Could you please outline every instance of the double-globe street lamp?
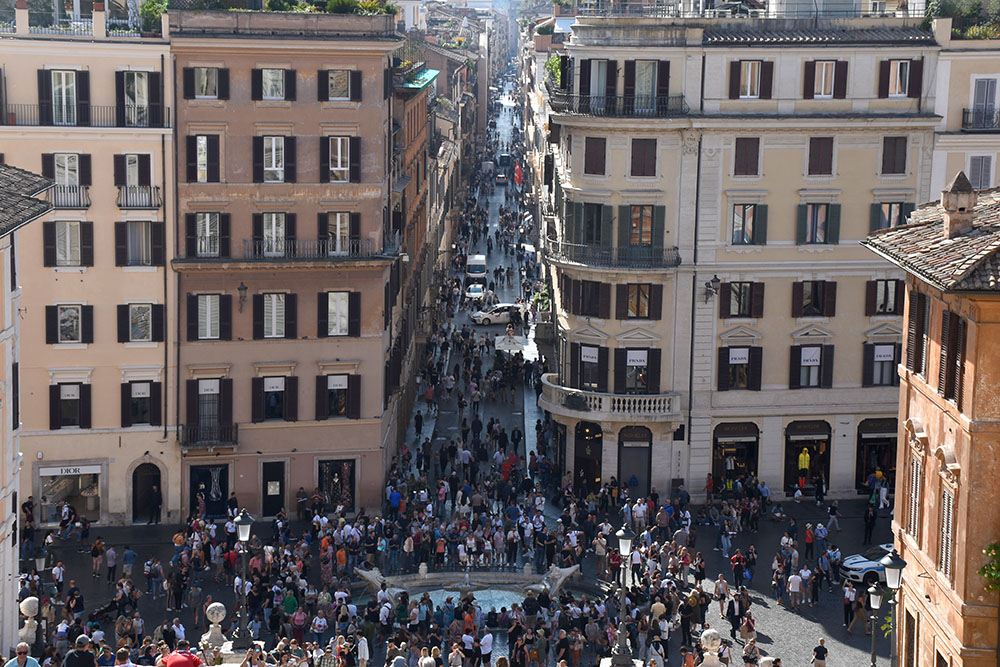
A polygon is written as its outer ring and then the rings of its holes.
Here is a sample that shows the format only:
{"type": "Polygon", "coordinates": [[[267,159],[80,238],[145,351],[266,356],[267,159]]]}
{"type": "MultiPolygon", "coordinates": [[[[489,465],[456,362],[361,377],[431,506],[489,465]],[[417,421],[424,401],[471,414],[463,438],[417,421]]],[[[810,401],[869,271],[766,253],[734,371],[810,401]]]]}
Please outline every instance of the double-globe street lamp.
{"type": "Polygon", "coordinates": [[[871,634],[872,638],[871,657],[871,667],[876,667],[876,647],[878,611],[882,604],[884,597],[888,597],[887,605],[892,609],[891,621],[892,637],[890,648],[890,662],[895,665],[895,639],[896,617],[895,607],[898,603],[895,598],[897,592],[901,585],[902,574],[907,564],[905,560],[901,558],[895,548],[878,562],[883,566],[886,581],[885,588],[880,587],[877,583],[868,589],[869,599],[872,611],[871,618],[871,634]]]}
{"type": "Polygon", "coordinates": [[[253,518],[244,507],[235,521],[239,541],[241,545],[242,575],[239,596],[240,609],[238,626],[233,636],[232,647],[233,651],[245,650],[251,647],[253,642],[248,629],[247,580],[247,552],[253,518]]]}
{"type": "Polygon", "coordinates": [[[634,663],[627,641],[627,635],[625,622],[626,616],[626,578],[628,574],[630,556],[633,542],[635,535],[628,523],[624,523],[622,527],[616,534],[619,551],[622,557],[620,591],[620,601],[618,617],[618,632],[617,643],[612,653],[610,664],[614,667],[633,667],[634,663]]]}

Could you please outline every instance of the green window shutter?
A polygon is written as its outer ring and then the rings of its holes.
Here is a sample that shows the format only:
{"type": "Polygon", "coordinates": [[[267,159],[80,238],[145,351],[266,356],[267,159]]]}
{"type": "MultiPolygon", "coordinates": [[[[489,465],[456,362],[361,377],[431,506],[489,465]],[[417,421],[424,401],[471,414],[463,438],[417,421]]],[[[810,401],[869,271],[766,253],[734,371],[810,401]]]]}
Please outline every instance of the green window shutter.
{"type": "Polygon", "coordinates": [[[575,243],[582,244],[586,236],[585,231],[584,204],[579,202],[574,202],[574,224],[575,228],[574,233],[575,243]]]}
{"type": "Polygon", "coordinates": [[[565,203],[563,237],[564,242],[575,243],[575,233],[576,229],[574,219],[575,208],[573,202],[567,199],[565,203]]]}
{"type": "Polygon", "coordinates": [[[916,204],[907,202],[900,205],[900,218],[899,224],[907,224],[907,219],[914,210],[916,204]]]}
{"type": "Polygon", "coordinates": [[[768,206],[765,204],[759,204],[755,206],[754,221],[754,228],[752,242],[756,245],[766,245],[767,239],[767,224],[768,206]]]}
{"type": "Polygon", "coordinates": [[[873,203],[870,207],[870,220],[869,231],[874,232],[880,229],[881,225],[881,203],[873,203]]]}
{"type": "Polygon", "coordinates": [[[601,235],[601,247],[610,249],[612,245],[614,216],[614,208],[609,205],[602,205],[602,212],[601,235]]]}
{"type": "Polygon", "coordinates": [[[801,245],[806,243],[807,211],[807,205],[801,203],[797,208],[796,242],[796,244],[801,245]]]}
{"type": "Polygon", "coordinates": [[[653,213],[652,240],[652,247],[655,249],[662,249],[664,245],[665,221],[665,206],[653,206],[653,213]]]}
{"type": "Polygon", "coordinates": [[[839,244],[841,212],[841,204],[830,204],[828,210],[828,217],[827,226],[826,243],[831,244],[839,244]]]}
{"type": "Polygon", "coordinates": [[[631,207],[627,205],[620,205],[618,208],[618,219],[617,223],[618,229],[618,246],[620,255],[629,245],[630,239],[631,211],[631,207]]]}

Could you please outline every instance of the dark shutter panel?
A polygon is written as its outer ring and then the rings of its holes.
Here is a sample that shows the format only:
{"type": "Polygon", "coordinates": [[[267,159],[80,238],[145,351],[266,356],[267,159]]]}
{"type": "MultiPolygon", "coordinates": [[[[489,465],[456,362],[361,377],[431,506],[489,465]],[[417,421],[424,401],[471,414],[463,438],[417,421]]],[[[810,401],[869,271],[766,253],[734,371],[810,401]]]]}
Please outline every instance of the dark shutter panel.
{"type": "MultiPolygon", "coordinates": [[[[657,97],[665,100],[669,95],[670,65],[670,61],[664,60],[659,60],[657,70],[657,86],[656,93],[657,97]]],[[[665,102],[660,102],[659,106],[663,108],[665,102]]]]}
{"type": "Polygon", "coordinates": [[[39,125],[52,125],[53,101],[52,97],[51,74],[48,70],[40,69],[37,72],[38,89],[39,121],[39,125]]]}
{"type": "Polygon", "coordinates": [[[948,371],[947,360],[948,351],[950,346],[950,340],[951,328],[950,323],[951,313],[947,310],[942,313],[942,320],[940,349],[939,364],[938,393],[944,396],[946,392],[948,371]]]}
{"type": "Polygon", "coordinates": [[[717,355],[717,391],[725,391],[729,390],[729,347],[719,347],[717,355]]]}
{"type": "Polygon", "coordinates": [[[834,99],[846,99],[848,76],[848,61],[837,61],[835,65],[833,95],[834,99]]]}
{"type": "Polygon", "coordinates": [[[605,320],[610,319],[611,313],[611,285],[608,283],[599,283],[598,308],[598,317],[605,320]]]}
{"type": "Polygon", "coordinates": [[[330,160],[330,138],[326,136],[320,136],[319,142],[320,165],[319,182],[326,183],[330,181],[330,170],[329,166],[330,160]]]}
{"type": "Polygon", "coordinates": [[[634,109],[635,86],[636,60],[626,60],[624,64],[623,81],[623,113],[631,115],[634,109]]]}
{"type": "Polygon", "coordinates": [[[317,101],[323,102],[329,100],[329,70],[317,70],[317,101]]]}
{"type": "Polygon", "coordinates": [[[80,260],[81,266],[89,267],[94,266],[94,230],[92,221],[83,221],[79,223],[80,227],[80,260]]]}
{"type": "Polygon", "coordinates": [[[49,426],[50,430],[57,430],[61,429],[61,400],[60,385],[49,385],[49,426]]]}
{"type": "Polygon", "coordinates": [[[760,71],[760,88],[759,93],[760,99],[771,99],[773,86],[774,61],[762,61],[760,71]]]}
{"type": "Polygon", "coordinates": [[[658,348],[649,348],[647,351],[647,394],[660,394],[661,363],[661,350],[658,348]]]}
{"type": "Polygon", "coordinates": [[[131,401],[131,384],[126,382],[120,384],[120,390],[121,424],[122,428],[126,428],[131,426],[131,417],[130,413],[131,401]]]}
{"type": "Polygon", "coordinates": [[[552,186],[554,164],[554,160],[551,153],[544,154],[543,165],[543,184],[546,186],[552,186]]]}
{"type": "Polygon", "coordinates": [[[626,368],[627,362],[627,350],[623,348],[614,348],[613,388],[614,394],[621,394],[625,393],[626,368]]]}
{"type": "Polygon", "coordinates": [[[748,390],[760,391],[762,382],[762,355],[763,349],[760,347],[749,347],[748,390]]]}
{"type": "Polygon", "coordinates": [[[391,93],[392,80],[392,76],[391,71],[388,67],[383,70],[383,99],[388,99],[391,93]]]}
{"type": "Polygon", "coordinates": [[[902,358],[902,344],[897,342],[894,346],[894,367],[892,373],[892,383],[895,387],[900,385],[900,376],[897,367],[901,362],[902,358]]]}
{"type": "Polygon", "coordinates": [[[591,93],[590,89],[591,67],[591,59],[581,59],[579,62],[579,74],[580,78],[578,90],[579,97],[589,97],[591,93]]]}
{"type": "Polygon", "coordinates": [[[882,207],[880,203],[872,203],[870,207],[869,232],[874,232],[880,229],[881,227],[882,207]]]}
{"type": "Polygon", "coordinates": [[[56,239],[56,232],[55,227],[56,223],[53,221],[43,221],[43,265],[47,267],[57,266],[56,239]]]}
{"type": "Polygon", "coordinates": [[[90,113],[90,77],[88,71],[77,71],[76,76],[77,114],[77,126],[88,126],[91,124],[90,113]]]}
{"type": "Polygon", "coordinates": [[[617,75],[618,71],[617,66],[617,60],[608,60],[607,65],[605,87],[605,96],[611,99],[607,100],[613,105],[617,96],[617,75]]]}
{"type": "Polygon", "coordinates": [[[125,84],[124,80],[125,76],[125,71],[115,71],[115,82],[116,104],[115,110],[116,114],[116,127],[124,127],[126,123],[125,94],[125,84]]]}
{"type": "Polygon", "coordinates": [[[228,427],[233,426],[233,380],[230,378],[220,378],[220,400],[219,423],[224,426],[228,427]]]}
{"type": "Polygon", "coordinates": [[[963,404],[964,374],[964,360],[967,328],[965,319],[960,317],[956,317],[957,321],[956,332],[956,339],[954,343],[953,386],[953,395],[957,407],[961,411],[963,404]]]}
{"type": "Polygon", "coordinates": [[[154,266],[165,266],[165,245],[166,241],[165,234],[165,223],[156,222],[151,224],[151,264],[154,266]]]}
{"type": "Polygon", "coordinates": [[[94,307],[90,305],[86,305],[81,307],[82,315],[82,343],[89,344],[94,342],[94,319],[93,315],[94,307]]]}
{"type": "Polygon", "coordinates": [[[298,420],[298,377],[285,377],[284,395],[283,416],[285,421],[293,422],[298,420]]]}
{"type": "Polygon", "coordinates": [[[361,183],[361,137],[354,136],[350,137],[349,148],[349,165],[350,183],[361,183]]]}
{"type": "Polygon", "coordinates": [[[803,99],[814,99],[815,85],[816,61],[806,61],[805,63],[803,81],[803,99]]]}
{"type": "Polygon", "coordinates": [[[161,304],[153,304],[151,316],[151,340],[154,342],[163,342],[165,335],[165,306],[161,304]]]}
{"type": "Polygon", "coordinates": [[[351,101],[361,101],[363,88],[362,85],[362,72],[359,70],[351,70],[349,77],[349,92],[351,101]]]}
{"type": "Polygon", "coordinates": [[[894,308],[893,315],[902,315],[903,313],[905,298],[905,282],[902,280],[894,280],[894,285],[895,293],[894,308]]]}
{"type": "Polygon", "coordinates": [[[653,206],[653,213],[651,243],[655,257],[660,257],[659,253],[662,249],[664,245],[665,227],[665,206],[653,206]]]}
{"type": "Polygon", "coordinates": [[[284,71],[284,78],[285,94],[284,99],[288,101],[295,101],[297,97],[297,83],[296,70],[292,69],[288,69],[284,71]]]}
{"type": "Polygon", "coordinates": [[[354,337],[359,337],[361,334],[361,292],[349,292],[348,335],[354,337]]]}
{"type": "Polygon", "coordinates": [[[798,345],[794,345],[790,347],[789,385],[789,389],[796,389],[801,387],[800,383],[801,365],[801,352],[802,346],[798,345]]]}
{"type": "Polygon", "coordinates": [[[228,100],[230,97],[230,87],[229,68],[219,68],[217,71],[217,98],[220,100],[228,100]]]}
{"type": "Polygon", "coordinates": [[[573,304],[572,311],[573,313],[578,315],[583,313],[583,281],[577,280],[573,280],[572,283],[573,294],[572,303],[573,304]]]}
{"type": "Polygon", "coordinates": [[[254,294],[252,297],[252,327],[254,339],[264,339],[264,294],[254,294]]]}
{"type": "Polygon", "coordinates": [[[755,282],[751,284],[751,304],[750,315],[754,318],[763,318],[764,305],[765,283],[761,282],[755,282]]]}
{"type": "Polygon", "coordinates": [[[741,62],[738,60],[730,61],[729,74],[729,99],[738,99],[740,95],[741,62]]]}
{"type": "MultiPolygon", "coordinates": [[[[915,208],[915,204],[911,202],[905,202],[900,204],[900,216],[899,225],[908,224],[908,219],[912,213],[915,208]]],[[[905,155],[904,158],[905,161],[905,155]]]]}
{"type": "Polygon", "coordinates": [[[841,217],[841,204],[830,204],[828,207],[828,216],[825,243],[832,244],[839,244],[841,217]]]}
{"type": "Polygon", "coordinates": [[[230,257],[231,247],[230,249],[231,229],[231,214],[227,213],[222,213],[219,217],[220,236],[219,251],[220,258],[226,258],[230,257]]]}
{"type": "Polygon", "coordinates": [[[600,244],[604,252],[610,255],[613,242],[614,208],[609,205],[602,205],[601,232],[600,244]]]}
{"type": "Polygon", "coordinates": [[[804,286],[803,282],[796,282],[791,286],[793,287],[792,298],[792,311],[791,316],[794,318],[799,318],[803,316],[804,286]]]}
{"type": "Polygon", "coordinates": [[[570,88],[569,79],[569,74],[570,70],[569,65],[569,56],[560,55],[559,69],[560,73],[559,84],[560,88],[566,90],[570,88]]]}
{"type": "Polygon", "coordinates": [[[188,135],[186,138],[186,179],[188,183],[197,181],[197,135],[188,135]]]}
{"type": "Polygon", "coordinates": [[[664,291],[662,284],[654,283],[649,286],[649,296],[648,319],[653,320],[660,320],[662,316],[663,297],[664,291]]]}
{"type": "Polygon", "coordinates": [[[727,319],[731,317],[731,298],[732,288],[730,283],[726,282],[720,284],[718,300],[719,300],[719,315],[720,319],[727,319]]]}
{"type": "Polygon", "coordinates": [[[316,375],[315,394],[315,419],[318,421],[326,420],[329,416],[328,411],[328,379],[326,375],[316,375]]]}
{"type": "Polygon", "coordinates": [[[889,93],[890,73],[890,61],[886,60],[879,61],[878,89],[877,93],[879,98],[888,98],[889,93]]]}
{"type": "Polygon", "coordinates": [[[90,154],[78,154],[79,168],[79,182],[81,186],[92,186],[92,162],[90,154]]]}
{"type": "Polygon", "coordinates": [[[220,150],[219,135],[207,135],[207,178],[208,182],[220,182],[220,150]]]}
{"type": "Polygon", "coordinates": [[[285,241],[286,245],[285,252],[286,256],[294,256],[294,243],[297,237],[296,231],[297,223],[297,214],[293,213],[287,213],[285,216],[285,241]]]}
{"type": "Polygon", "coordinates": [[[348,376],[347,417],[351,419],[361,419],[361,409],[360,404],[361,400],[360,387],[361,376],[352,374],[348,376]]]}
{"type": "Polygon", "coordinates": [[[147,154],[140,154],[138,157],[138,168],[139,172],[138,177],[138,185],[143,186],[151,186],[151,156],[147,154]]]}
{"type": "Polygon", "coordinates": [[[603,393],[608,392],[609,348],[602,346],[598,348],[598,374],[597,391],[603,393]]]}
{"type": "Polygon", "coordinates": [[[129,306],[127,305],[120,304],[116,306],[117,316],[117,339],[119,343],[124,343],[129,342],[130,338],[129,331],[129,306]]]}
{"type": "Polygon", "coordinates": [[[113,156],[113,174],[114,184],[117,186],[123,186],[127,184],[126,173],[126,156],[122,154],[117,154],[113,156]]]}
{"type": "Polygon", "coordinates": [[[863,349],[862,387],[870,387],[874,385],[874,360],[875,344],[864,343],[863,349]]]}
{"type": "Polygon", "coordinates": [[[807,233],[807,217],[808,209],[806,204],[799,204],[797,208],[796,235],[796,244],[801,245],[806,243],[807,233]]]}
{"type": "Polygon", "coordinates": [[[295,183],[297,179],[296,154],[296,137],[290,136],[284,138],[284,182],[289,183],[295,183]]]}
{"type": "Polygon", "coordinates": [[[284,312],[285,320],[285,339],[294,339],[298,338],[297,333],[297,294],[290,293],[285,295],[285,308],[284,312]]]}
{"type": "Polygon", "coordinates": [[[570,343],[570,385],[572,388],[579,389],[580,383],[580,344],[578,343],[570,343]]]}
{"type": "Polygon", "coordinates": [[[151,426],[158,426],[162,425],[162,384],[159,382],[150,382],[149,410],[149,422],[151,426]]]}
{"type": "Polygon", "coordinates": [[[616,286],[615,307],[616,314],[614,319],[621,320],[625,320],[628,316],[628,292],[629,286],[626,284],[619,284],[616,286]]]}
{"type": "Polygon", "coordinates": [[[42,175],[51,180],[55,178],[54,155],[55,154],[47,153],[41,155],[42,175]]]}
{"type": "Polygon", "coordinates": [[[361,214],[357,212],[351,212],[349,218],[349,239],[351,243],[351,251],[361,255],[360,241],[361,239],[361,214]]]}
{"type": "Polygon", "coordinates": [[[325,254],[327,247],[327,242],[329,234],[329,230],[328,213],[320,212],[317,216],[317,237],[319,241],[321,249],[321,252],[325,254]]]}
{"type": "Polygon", "coordinates": [[[865,304],[865,316],[871,316],[876,315],[877,299],[877,292],[878,286],[877,281],[866,281],[865,304]]]}
{"type": "Polygon", "coordinates": [[[831,388],[833,384],[834,370],[834,345],[822,345],[821,352],[820,386],[824,388],[831,388]]]}
{"type": "Polygon", "coordinates": [[[318,324],[317,333],[317,338],[324,338],[328,336],[328,326],[329,308],[328,304],[329,298],[326,292],[319,292],[317,295],[317,320],[318,324]]]}
{"type": "Polygon", "coordinates": [[[263,214],[257,213],[252,214],[252,241],[255,247],[260,247],[263,242],[263,214]]]}
{"type": "Polygon", "coordinates": [[[80,407],[79,427],[88,429],[92,427],[92,397],[90,384],[81,384],[80,388],[79,409],[80,407]]]}
{"type": "Polygon", "coordinates": [[[263,162],[264,160],[264,137],[260,136],[252,137],[252,168],[253,182],[257,183],[261,183],[265,180],[263,174],[264,168],[263,162]]]}
{"type": "Polygon", "coordinates": [[[834,317],[836,313],[837,291],[837,283],[833,281],[824,281],[823,286],[823,315],[826,317],[834,317]]]}
{"type": "Polygon", "coordinates": [[[197,219],[196,214],[189,213],[185,215],[185,254],[187,258],[193,258],[197,256],[197,219]]]}
{"type": "Polygon", "coordinates": [[[908,88],[908,97],[913,98],[920,98],[922,93],[923,67],[924,61],[921,57],[920,59],[910,60],[908,88]]]}
{"type": "Polygon", "coordinates": [[[220,322],[219,331],[219,340],[232,340],[232,295],[228,294],[222,294],[219,300],[219,318],[220,322]]]}
{"type": "Polygon", "coordinates": [[[631,207],[627,205],[620,205],[618,208],[618,250],[619,254],[627,252],[628,246],[630,245],[631,207]]]}
{"type": "Polygon", "coordinates": [[[254,376],[251,380],[251,422],[258,423],[264,421],[264,378],[254,376]]]}
{"type": "Polygon", "coordinates": [[[195,83],[194,68],[188,67],[184,67],[182,75],[182,79],[183,99],[195,99],[195,83]]]}
{"type": "Polygon", "coordinates": [[[190,293],[186,295],[187,309],[187,341],[198,341],[198,296],[190,293]]]}

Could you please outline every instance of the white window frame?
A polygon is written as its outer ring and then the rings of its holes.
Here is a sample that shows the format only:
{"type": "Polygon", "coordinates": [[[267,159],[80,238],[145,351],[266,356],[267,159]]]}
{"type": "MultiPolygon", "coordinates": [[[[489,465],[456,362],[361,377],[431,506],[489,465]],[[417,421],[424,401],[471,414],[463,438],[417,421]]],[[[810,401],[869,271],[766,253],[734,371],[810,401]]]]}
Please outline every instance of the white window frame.
{"type": "Polygon", "coordinates": [[[339,256],[348,255],[350,251],[350,212],[339,211],[337,212],[332,212],[328,214],[328,234],[327,243],[328,255],[333,256],[339,256]]]}
{"type": "Polygon", "coordinates": [[[876,279],[876,288],[875,315],[891,315],[895,312],[897,279],[876,279]]]}
{"type": "Polygon", "coordinates": [[[892,358],[887,361],[873,360],[873,372],[872,376],[873,386],[893,386],[898,362],[895,356],[896,344],[888,343],[879,344],[875,344],[875,353],[877,357],[879,347],[889,347],[892,351],[892,358]]]}
{"type": "Polygon", "coordinates": [[[218,340],[220,337],[220,308],[221,296],[218,294],[197,294],[198,306],[198,340],[218,340]]]}
{"type": "Polygon", "coordinates": [[[350,81],[351,75],[351,70],[345,69],[334,69],[328,71],[328,101],[349,101],[351,97],[350,81]],[[347,91],[345,96],[334,95],[335,79],[342,76],[347,79],[344,88],[347,91]]]}
{"type": "Polygon", "coordinates": [[[265,68],[261,70],[262,92],[262,99],[265,101],[280,101],[285,99],[285,69],[265,68]]]}
{"type": "Polygon", "coordinates": [[[196,174],[198,183],[204,183],[208,182],[208,163],[209,157],[208,135],[196,135],[196,174]]]}
{"type": "Polygon", "coordinates": [[[263,296],[263,312],[264,338],[285,338],[285,293],[265,293],[263,296]]]}
{"type": "Polygon", "coordinates": [[[81,222],[74,220],[55,220],[56,266],[81,266],[81,222]]]}
{"type": "Polygon", "coordinates": [[[217,212],[200,212],[195,214],[196,218],[196,249],[197,257],[219,257],[221,248],[221,215],[217,212]]]}
{"type": "Polygon", "coordinates": [[[349,292],[327,292],[327,298],[328,302],[327,306],[328,310],[327,337],[349,336],[349,292]]]}
{"type": "Polygon", "coordinates": [[[83,314],[83,306],[79,304],[57,304],[57,344],[79,344],[83,342],[83,324],[82,320],[83,314]],[[68,338],[63,340],[63,332],[62,323],[64,311],[76,311],[76,335],[75,339],[68,338]]]}
{"type": "Polygon", "coordinates": [[[894,59],[890,61],[890,66],[888,98],[901,98],[908,97],[909,76],[911,64],[910,60],[902,59],[894,59]]]}
{"type": "Polygon", "coordinates": [[[52,121],[54,125],[77,125],[77,105],[76,70],[51,70],[52,106],[52,121]]]}
{"type": "Polygon", "coordinates": [[[139,187],[139,179],[140,175],[139,170],[139,154],[130,153],[125,155],[125,183],[127,187],[139,187]]]}
{"type": "Polygon", "coordinates": [[[152,261],[151,253],[152,249],[152,223],[147,220],[131,220],[126,222],[126,244],[127,264],[130,266],[152,266],[152,261]],[[133,236],[140,233],[141,237],[139,241],[139,257],[135,257],[133,250],[133,236]]]}
{"type": "Polygon", "coordinates": [[[823,202],[806,203],[806,238],[805,243],[808,245],[822,245],[828,243],[830,208],[830,204],[823,202]],[[820,226],[818,219],[820,210],[824,211],[822,226],[820,226]]]}
{"type": "Polygon", "coordinates": [[[986,189],[992,187],[993,178],[992,165],[993,155],[974,155],[969,158],[969,172],[970,181],[974,189],[986,189]]]}
{"type": "Polygon", "coordinates": [[[800,364],[800,381],[799,386],[803,388],[819,388],[821,383],[822,359],[822,346],[818,345],[805,345],[800,348],[800,353],[805,357],[805,350],[809,348],[817,349],[820,361],[815,365],[810,365],[800,364]]]}
{"type": "Polygon", "coordinates": [[[758,203],[754,202],[737,202],[732,204],[731,241],[732,245],[755,245],[753,237],[756,225],[757,209],[758,203]],[[747,232],[747,218],[746,211],[752,210],[750,232],[748,236],[747,232]],[[740,220],[741,227],[739,231],[739,237],[737,234],[737,220],[740,220]]]}
{"type": "Polygon", "coordinates": [[[75,153],[55,153],[53,157],[54,167],[54,181],[57,186],[68,187],[79,187],[80,170],[79,165],[79,154],[75,153]]]}
{"type": "Polygon", "coordinates": [[[833,96],[836,61],[830,60],[815,61],[814,99],[832,99],[833,96]]]}
{"type": "Polygon", "coordinates": [[[124,71],[125,117],[125,125],[132,127],[147,127],[149,123],[149,96],[148,73],[144,71],[131,71],[124,71]]]}
{"type": "Polygon", "coordinates": [[[218,79],[219,69],[214,67],[194,67],[195,99],[218,99],[218,79]]]}
{"type": "Polygon", "coordinates": [[[149,303],[141,304],[128,304],[129,314],[129,342],[152,342],[153,338],[152,331],[152,312],[153,306],[149,303]],[[137,317],[146,317],[148,324],[148,332],[146,337],[142,338],[133,337],[134,325],[137,317]]]}
{"type": "Polygon", "coordinates": [[[346,136],[331,136],[329,146],[329,157],[330,179],[330,183],[346,183],[350,182],[350,137],[346,136]]]}
{"type": "Polygon", "coordinates": [[[262,214],[262,233],[263,255],[266,257],[283,257],[285,253],[286,234],[287,226],[285,213],[280,213],[271,212],[262,214]]]}
{"type": "Polygon", "coordinates": [[[759,99],[760,95],[760,80],[762,60],[740,60],[740,82],[739,95],[740,99],[759,99]]]}
{"type": "Polygon", "coordinates": [[[262,136],[263,144],[263,180],[267,183],[283,183],[285,179],[285,136],[262,136]]]}

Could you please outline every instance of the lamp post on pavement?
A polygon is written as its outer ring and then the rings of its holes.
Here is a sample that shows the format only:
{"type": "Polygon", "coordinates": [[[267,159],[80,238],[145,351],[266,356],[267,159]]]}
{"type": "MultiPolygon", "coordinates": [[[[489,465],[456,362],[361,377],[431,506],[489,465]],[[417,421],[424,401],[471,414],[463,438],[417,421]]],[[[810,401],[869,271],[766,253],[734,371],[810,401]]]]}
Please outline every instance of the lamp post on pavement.
{"type": "Polygon", "coordinates": [[[241,588],[239,598],[240,606],[239,623],[233,637],[232,646],[234,651],[249,649],[253,642],[249,634],[248,623],[247,589],[246,585],[247,577],[247,552],[253,518],[244,508],[235,521],[238,533],[238,540],[242,548],[241,558],[242,562],[242,569],[241,588]]]}
{"type": "Polygon", "coordinates": [[[890,666],[895,667],[896,663],[896,649],[895,645],[896,639],[897,615],[898,603],[897,596],[901,583],[903,571],[907,567],[907,562],[899,556],[895,548],[879,561],[884,569],[889,596],[887,603],[890,607],[891,615],[890,666]]]}
{"type": "Polygon", "coordinates": [[[871,667],[877,667],[876,662],[876,648],[878,611],[881,606],[883,595],[883,590],[876,585],[869,587],[868,591],[872,612],[870,617],[872,642],[871,647],[871,667]]]}
{"type": "Polygon", "coordinates": [[[625,626],[626,600],[626,578],[628,573],[629,561],[632,545],[635,535],[628,523],[625,523],[616,534],[619,545],[619,551],[622,557],[621,579],[620,586],[620,600],[617,644],[613,651],[611,662],[612,667],[632,667],[633,661],[627,641],[627,635],[625,626]]]}

